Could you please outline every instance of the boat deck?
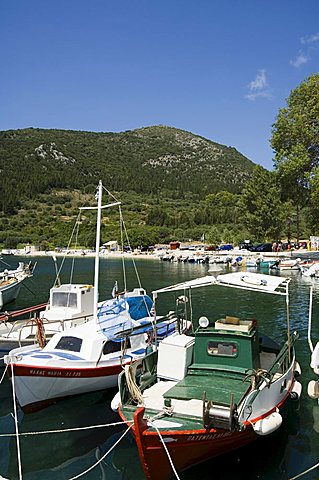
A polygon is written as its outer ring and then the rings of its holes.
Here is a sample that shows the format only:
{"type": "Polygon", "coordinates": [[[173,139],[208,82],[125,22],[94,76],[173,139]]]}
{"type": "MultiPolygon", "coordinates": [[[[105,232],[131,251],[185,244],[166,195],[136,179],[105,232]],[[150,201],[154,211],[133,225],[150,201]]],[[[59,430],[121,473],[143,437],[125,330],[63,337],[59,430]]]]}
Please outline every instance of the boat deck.
{"type": "MultiPolygon", "coordinates": [[[[245,394],[250,388],[250,382],[248,378],[245,382],[246,373],[242,372],[223,372],[213,371],[206,372],[198,368],[197,372],[195,368],[187,374],[185,378],[179,381],[165,380],[161,380],[150,387],[144,390],[143,395],[144,404],[147,409],[157,411],[163,409],[168,400],[175,413],[195,417],[202,418],[203,398],[203,393],[206,392],[206,400],[210,400],[214,403],[222,406],[229,407],[230,403],[230,393],[234,394],[234,402],[238,405],[245,394]]],[[[276,354],[262,352],[260,358],[261,368],[268,369],[275,362],[276,354]]]]}
{"type": "Polygon", "coordinates": [[[190,374],[170,388],[164,395],[164,399],[174,399],[185,400],[196,399],[202,401],[204,390],[206,393],[206,399],[218,404],[228,406],[230,405],[230,393],[234,393],[234,402],[238,404],[243,396],[250,387],[250,381],[243,382],[244,376],[239,375],[235,376],[227,375],[229,376],[215,374],[210,376],[204,375],[192,375],[190,374]]]}

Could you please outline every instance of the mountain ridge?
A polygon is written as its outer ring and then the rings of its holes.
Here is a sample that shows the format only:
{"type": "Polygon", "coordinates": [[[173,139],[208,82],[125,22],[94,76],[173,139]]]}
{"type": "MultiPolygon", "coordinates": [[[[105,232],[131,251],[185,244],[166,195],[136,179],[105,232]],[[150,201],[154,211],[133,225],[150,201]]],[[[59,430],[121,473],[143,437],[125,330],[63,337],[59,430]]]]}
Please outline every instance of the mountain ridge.
{"type": "Polygon", "coordinates": [[[0,202],[0,206],[3,211],[8,211],[24,199],[52,188],[77,188],[82,189],[101,178],[110,190],[122,191],[128,189],[142,194],[154,193],[164,190],[173,191],[182,196],[184,192],[192,192],[202,196],[222,190],[239,193],[249,179],[255,164],[239,152],[233,147],[229,147],[177,128],[159,125],[118,132],[91,132],[74,130],[30,128],[0,131],[0,166],[2,177],[2,187],[7,199],[0,202]]]}

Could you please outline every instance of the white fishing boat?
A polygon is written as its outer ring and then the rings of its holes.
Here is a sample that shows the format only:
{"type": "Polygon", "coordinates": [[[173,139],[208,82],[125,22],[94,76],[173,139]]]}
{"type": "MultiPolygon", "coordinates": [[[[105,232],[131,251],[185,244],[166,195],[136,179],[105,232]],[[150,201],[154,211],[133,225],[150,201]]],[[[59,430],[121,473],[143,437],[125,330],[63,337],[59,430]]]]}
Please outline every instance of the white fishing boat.
{"type": "Polygon", "coordinates": [[[93,319],[84,323],[54,334],[46,344],[42,327],[38,335],[40,346],[26,346],[14,349],[4,358],[19,403],[24,411],[34,411],[68,396],[109,388],[117,385],[117,379],[124,366],[144,357],[147,350],[152,350],[158,339],[174,332],[176,327],[176,318],[171,315],[166,318],[158,318],[153,310],[153,303],[141,286],[131,291],[125,291],[120,294],[114,293],[115,297],[98,304],[99,255],[101,214],[102,208],[118,205],[119,201],[102,207],[102,185],[100,181],[98,194],[96,246],[93,305],[93,319]]]}
{"type": "Polygon", "coordinates": [[[299,267],[301,273],[304,277],[315,278],[319,278],[319,262],[317,261],[313,261],[313,262],[306,264],[300,264],[299,267]]]}
{"type": "Polygon", "coordinates": [[[0,358],[9,353],[10,350],[23,346],[30,345],[37,345],[39,341],[39,331],[42,330],[42,336],[45,340],[49,340],[55,333],[65,330],[86,322],[93,319],[94,291],[94,287],[91,285],[70,283],[56,286],[50,289],[49,303],[30,307],[14,312],[7,312],[0,316],[0,358]]]}
{"type": "Polygon", "coordinates": [[[5,305],[17,299],[22,285],[26,278],[31,277],[34,266],[30,263],[26,264],[20,261],[17,269],[10,270],[6,269],[0,273],[0,310],[5,305]]]}

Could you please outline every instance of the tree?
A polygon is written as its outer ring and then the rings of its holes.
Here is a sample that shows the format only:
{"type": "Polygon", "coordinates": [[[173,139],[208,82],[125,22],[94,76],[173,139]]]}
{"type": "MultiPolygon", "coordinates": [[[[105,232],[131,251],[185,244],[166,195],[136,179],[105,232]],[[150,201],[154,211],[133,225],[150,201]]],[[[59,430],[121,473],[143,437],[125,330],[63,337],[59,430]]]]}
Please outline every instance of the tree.
{"type": "Polygon", "coordinates": [[[284,196],[284,199],[289,199],[293,201],[296,208],[297,218],[297,241],[299,238],[299,227],[300,209],[307,204],[310,195],[311,181],[319,164],[319,73],[310,77],[299,85],[296,89],[292,91],[287,101],[287,107],[280,110],[273,126],[271,144],[275,152],[275,168],[278,172],[284,196]]]}
{"type": "Polygon", "coordinates": [[[280,213],[281,207],[280,190],[276,174],[268,171],[260,166],[255,166],[251,180],[246,185],[242,193],[242,221],[249,231],[252,237],[261,241],[266,240],[270,240],[279,238],[281,231],[281,220],[280,213]]]}

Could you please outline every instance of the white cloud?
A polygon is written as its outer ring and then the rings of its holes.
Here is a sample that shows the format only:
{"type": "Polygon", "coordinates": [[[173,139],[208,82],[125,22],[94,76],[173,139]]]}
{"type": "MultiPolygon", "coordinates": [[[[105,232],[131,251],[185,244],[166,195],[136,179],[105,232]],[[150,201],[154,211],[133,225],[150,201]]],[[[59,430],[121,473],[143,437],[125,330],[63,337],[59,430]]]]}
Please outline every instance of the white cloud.
{"type": "Polygon", "coordinates": [[[301,37],[300,39],[300,43],[304,46],[303,49],[298,52],[295,59],[290,60],[289,64],[296,68],[298,68],[307,63],[311,60],[311,52],[312,52],[317,49],[319,42],[319,32],[314,34],[301,37]]]}
{"type": "Polygon", "coordinates": [[[269,90],[265,90],[265,91],[256,92],[254,93],[250,93],[244,96],[247,98],[247,99],[253,101],[259,98],[265,98],[269,100],[274,98],[273,94],[269,90]]]}
{"type": "Polygon", "coordinates": [[[300,40],[301,44],[305,45],[308,44],[319,42],[319,33],[317,33],[315,34],[303,37],[300,40]]]}
{"type": "Polygon", "coordinates": [[[299,51],[299,52],[294,60],[290,60],[290,62],[289,62],[293,67],[298,68],[302,65],[307,63],[308,62],[310,57],[306,54],[301,51],[299,51]]]}
{"type": "Polygon", "coordinates": [[[259,70],[254,80],[250,82],[249,86],[250,91],[262,90],[263,89],[267,86],[266,72],[263,68],[262,70],[259,70]]]}
{"type": "Polygon", "coordinates": [[[272,98],[274,97],[269,89],[267,89],[268,85],[266,74],[266,70],[264,69],[260,69],[256,75],[255,79],[250,82],[248,86],[249,91],[250,92],[244,96],[249,100],[253,101],[259,98],[273,99],[272,98]]]}

